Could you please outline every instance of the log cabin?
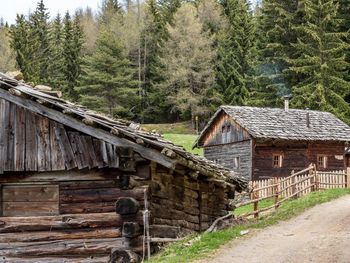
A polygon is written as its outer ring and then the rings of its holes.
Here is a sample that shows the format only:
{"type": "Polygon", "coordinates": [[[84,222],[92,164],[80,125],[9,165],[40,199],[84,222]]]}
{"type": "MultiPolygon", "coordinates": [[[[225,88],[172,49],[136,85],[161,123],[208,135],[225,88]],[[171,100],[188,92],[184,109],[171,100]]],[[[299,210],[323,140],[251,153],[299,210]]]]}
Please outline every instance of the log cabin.
{"type": "Polygon", "coordinates": [[[289,109],[289,104],[286,99],[284,109],[276,108],[267,108],[232,106],[223,106],[218,109],[201,133],[195,143],[194,147],[203,147],[205,157],[222,165],[240,174],[248,180],[256,180],[277,177],[287,177],[293,170],[297,171],[304,169],[311,163],[316,164],[318,170],[328,171],[343,170],[347,167],[346,148],[350,140],[350,127],[330,113],[310,110],[289,109]]]}
{"type": "Polygon", "coordinates": [[[206,230],[214,220],[230,211],[229,199],[234,197],[234,192],[246,188],[247,182],[232,171],[206,159],[192,154],[162,138],[157,134],[144,131],[135,123],[110,118],[64,100],[55,95],[53,91],[35,88],[0,73],[0,262],[136,262],[145,252],[145,247],[153,248],[152,244],[167,239],[174,239],[187,233],[206,230]],[[144,230],[148,236],[143,238],[144,230]]]}

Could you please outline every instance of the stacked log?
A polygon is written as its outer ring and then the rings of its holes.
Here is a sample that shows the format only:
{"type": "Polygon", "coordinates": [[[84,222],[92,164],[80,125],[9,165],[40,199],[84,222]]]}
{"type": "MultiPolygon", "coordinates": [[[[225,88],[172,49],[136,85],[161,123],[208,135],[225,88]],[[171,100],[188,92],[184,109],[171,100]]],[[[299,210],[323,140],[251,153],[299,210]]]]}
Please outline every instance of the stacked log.
{"type": "MultiPolygon", "coordinates": [[[[152,172],[152,203],[153,227],[158,225],[174,227],[180,227],[176,235],[181,237],[181,232],[202,231],[207,229],[216,218],[227,214],[229,209],[227,195],[227,189],[224,187],[220,187],[214,182],[207,181],[200,178],[195,179],[186,174],[192,171],[184,170],[180,174],[178,170],[174,171],[170,171],[163,167],[157,166],[152,172]]],[[[169,236],[163,236],[169,238],[175,238],[172,232],[169,236]]]]}
{"type": "MultiPolygon", "coordinates": [[[[64,262],[107,262],[113,248],[123,248],[127,249],[127,244],[122,236],[122,231],[123,221],[121,216],[114,213],[95,213],[91,214],[74,214],[54,216],[10,217],[2,217],[0,220],[0,262],[62,262],[62,258],[74,258],[74,260],[64,262]]],[[[135,217],[138,221],[142,222],[142,214],[135,217]]]]}

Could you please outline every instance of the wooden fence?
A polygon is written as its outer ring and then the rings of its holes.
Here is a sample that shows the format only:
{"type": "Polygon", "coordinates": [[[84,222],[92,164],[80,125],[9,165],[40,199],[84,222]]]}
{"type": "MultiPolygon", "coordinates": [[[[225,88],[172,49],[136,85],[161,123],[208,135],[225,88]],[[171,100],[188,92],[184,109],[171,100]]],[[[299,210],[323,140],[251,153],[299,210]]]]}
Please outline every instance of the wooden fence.
{"type": "Polygon", "coordinates": [[[240,203],[235,205],[236,208],[246,205],[253,204],[253,211],[239,216],[244,217],[254,215],[254,217],[258,217],[260,213],[267,211],[271,209],[276,209],[283,202],[291,198],[298,198],[311,192],[323,189],[342,188],[350,188],[350,171],[347,172],[342,170],[329,172],[321,171],[316,171],[316,165],[312,164],[307,168],[298,172],[293,172],[290,177],[268,179],[256,181],[252,181],[250,186],[252,190],[251,191],[250,201],[240,203]],[[273,201],[273,205],[269,206],[270,207],[259,208],[259,202],[269,199],[273,201]]]}

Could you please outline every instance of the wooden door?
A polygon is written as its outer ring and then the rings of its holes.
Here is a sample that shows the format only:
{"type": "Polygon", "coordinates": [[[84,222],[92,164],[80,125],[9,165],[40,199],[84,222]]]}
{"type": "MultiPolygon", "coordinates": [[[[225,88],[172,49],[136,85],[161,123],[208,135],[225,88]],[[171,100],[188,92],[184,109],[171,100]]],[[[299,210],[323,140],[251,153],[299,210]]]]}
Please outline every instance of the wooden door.
{"type": "Polygon", "coordinates": [[[55,215],[59,214],[59,190],[58,185],[33,184],[29,185],[2,185],[2,216],[32,216],[55,215]]]}

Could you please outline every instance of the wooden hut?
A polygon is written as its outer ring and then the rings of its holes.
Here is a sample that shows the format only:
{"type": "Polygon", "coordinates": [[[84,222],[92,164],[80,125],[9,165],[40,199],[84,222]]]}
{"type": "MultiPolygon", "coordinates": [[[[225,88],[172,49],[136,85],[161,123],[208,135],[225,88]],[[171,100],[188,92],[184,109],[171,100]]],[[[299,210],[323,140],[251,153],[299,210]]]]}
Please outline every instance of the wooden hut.
{"type": "Polygon", "coordinates": [[[196,147],[203,147],[205,157],[239,173],[249,180],[254,180],[288,176],[293,170],[297,171],[304,169],[311,163],[316,164],[318,170],[328,171],[343,170],[346,166],[345,149],[350,139],[350,127],[330,113],[310,110],[289,109],[287,100],[285,109],[231,106],[223,106],[216,112],[202,132],[195,144],[196,147]]]}
{"type": "Polygon", "coordinates": [[[182,148],[174,145],[156,134],[143,131],[135,123],[112,119],[56,97],[54,92],[38,90],[0,73],[0,262],[125,262],[146,252],[144,241],[158,242],[165,238],[175,238],[185,233],[205,230],[217,218],[230,211],[229,198],[246,186],[246,182],[228,169],[200,157],[187,152],[182,148]],[[151,240],[142,238],[144,230],[150,231],[151,240]]]}

